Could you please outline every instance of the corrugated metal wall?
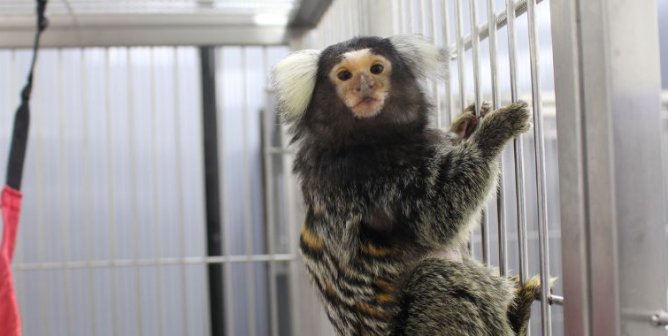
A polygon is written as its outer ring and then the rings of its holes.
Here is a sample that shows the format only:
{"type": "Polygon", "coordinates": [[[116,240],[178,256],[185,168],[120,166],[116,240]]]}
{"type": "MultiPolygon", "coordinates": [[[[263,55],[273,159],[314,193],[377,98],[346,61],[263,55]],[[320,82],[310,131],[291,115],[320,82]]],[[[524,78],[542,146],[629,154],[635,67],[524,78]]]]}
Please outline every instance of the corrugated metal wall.
{"type": "MultiPolygon", "coordinates": [[[[263,163],[260,122],[267,84],[267,69],[288,52],[285,47],[224,47],[217,49],[219,118],[223,225],[225,254],[220,258],[206,256],[200,74],[197,48],[122,48],[44,49],[40,55],[33,101],[33,120],[26,165],[25,203],[15,261],[17,287],[26,335],[204,335],[209,333],[208,289],[205,264],[225,263],[228,333],[232,335],[270,335],[269,308],[289,310],[286,299],[279,303],[275,288],[272,299],[268,294],[271,282],[277,282],[278,271],[274,270],[270,280],[268,262],[282,265],[294,258],[283,222],[272,234],[276,243],[269,245],[263,210],[263,163]]],[[[0,50],[0,86],[0,126],[0,157],[7,156],[11,122],[30,57],[29,50],[0,50]]],[[[279,284],[279,290],[286,290],[287,285],[279,284]]]]}

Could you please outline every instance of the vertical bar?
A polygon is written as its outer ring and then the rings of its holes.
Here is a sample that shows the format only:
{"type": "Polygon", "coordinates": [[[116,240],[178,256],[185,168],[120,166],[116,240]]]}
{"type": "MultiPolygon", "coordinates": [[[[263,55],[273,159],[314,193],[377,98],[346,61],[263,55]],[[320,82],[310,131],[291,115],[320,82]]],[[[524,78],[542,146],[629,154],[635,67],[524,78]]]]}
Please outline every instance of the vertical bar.
{"type": "MultiPolygon", "coordinates": [[[[217,128],[218,124],[217,118],[215,48],[208,46],[199,48],[201,69],[203,138],[204,158],[204,166],[207,237],[207,256],[221,256],[223,248],[221,233],[221,208],[219,166],[218,145],[219,141],[217,128]]],[[[211,319],[211,336],[225,335],[225,315],[223,271],[221,264],[211,263],[208,267],[209,300],[211,319]]]]}
{"type": "MultiPolygon", "coordinates": [[[[436,45],[436,33],[434,25],[434,19],[435,13],[433,0],[422,0],[421,5],[421,15],[423,19],[423,27],[424,35],[429,37],[429,41],[435,45],[436,45]]],[[[431,79],[431,93],[433,101],[435,101],[436,107],[435,112],[436,116],[437,126],[440,119],[440,113],[441,107],[440,96],[438,90],[438,79],[431,79]]]]}
{"type": "Polygon", "coordinates": [[[581,115],[583,111],[582,92],[582,73],[580,68],[581,52],[578,48],[579,40],[578,13],[576,1],[551,2],[551,25],[554,60],[555,99],[560,111],[556,116],[559,165],[559,173],[562,264],[562,274],[575,274],[579,276],[564,277],[563,282],[564,298],[564,329],[574,336],[591,336],[591,292],[588,272],[590,268],[589,254],[587,246],[589,242],[587,224],[588,218],[586,200],[586,171],[584,163],[584,119],[581,115]]]}
{"type": "MultiPolygon", "coordinates": [[[[62,49],[58,49],[58,68],[56,84],[58,88],[58,116],[59,162],[59,181],[58,188],[59,206],[61,226],[61,237],[63,252],[63,258],[66,262],[70,260],[69,218],[68,203],[69,198],[68,185],[65,181],[67,179],[66,158],[65,152],[67,147],[65,143],[65,115],[63,99],[63,87],[64,85],[62,49]]],[[[72,310],[70,296],[70,270],[66,268],[63,269],[64,279],[64,291],[67,335],[72,335],[72,310]]]]}
{"type": "MultiPolygon", "coordinates": [[[[451,70],[451,57],[449,57],[451,53],[449,39],[449,27],[450,23],[449,10],[449,1],[445,0],[442,4],[442,9],[443,21],[442,25],[443,33],[443,48],[447,51],[448,55],[445,61],[445,65],[447,69],[447,76],[445,82],[445,100],[444,104],[447,115],[445,119],[448,125],[452,119],[452,94],[451,83],[452,79],[451,70]]],[[[446,126],[442,119],[439,125],[441,127],[446,126]]]]}
{"type": "Polygon", "coordinates": [[[150,86],[150,104],[151,136],[151,155],[152,185],[153,207],[156,237],[156,286],[158,314],[158,334],[163,336],[164,332],[163,328],[164,322],[162,304],[162,284],[161,267],[157,261],[162,255],[160,231],[162,233],[160,219],[160,194],[158,188],[158,157],[157,121],[156,98],[155,67],[155,47],[150,47],[150,54],[149,76],[150,86]]]}
{"type": "MultiPolygon", "coordinates": [[[[243,196],[246,201],[244,203],[244,228],[246,248],[246,256],[251,257],[253,253],[252,216],[251,204],[252,200],[250,180],[251,179],[248,153],[251,151],[248,145],[248,131],[249,127],[248,122],[248,93],[247,95],[248,71],[246,61],[247,55],[247,51],[246,47],[241,47],[241,62],[240,69],[242,72],[241,78],[242,102],[242,156],[244,171],[244,194],[243,196]]],[[[256,318],[255,297],[255,280],[254,263],[250,261],[246,263],[246,275],[248,279],[247,301],[248,327],[250,336],[255,336],[256,332],[255,327],[256,318]]]]}
{"type": "Polygon", "coordinates": [[[182,302],[181,312],[183,319],[183,327],[182,334],[187,335],[189,330],[188,325],[187,295],[187,279],[184,261],[185,257],[185,237],[186,233],[184,223],[185,221],[183,208],[184,204],[183,187],[182,157],[181,152],[182,135],[181,128],[180,92],[179,84],[180,82],[179,69],[180,64],[178,47],[172,47],[173,61],[173,90],[172,94],[174,98],[174,132],[175,160],[177,199],[178,205],[176,209],[179,234],[178,248],[180,257],[179,270],[181,283],[180,290],[180,294],[182,302]]]}
{"type": "MultiPolygon", "coordinates": [[[[270,261],[268,262],[269,270],[268,274],[269,278],[270,313],[271,333],[272,336],[278,336],[278,309],[276,281],[276,272],[275,249],[274,245],[276,232],[275,227],[275,215],[274,185],[273,154],[268,150],[272,147],[271,138],[271,133],[274,128],[274,112],[265,110],[263,114],[263,135],[264,161],[263,159],[264,166],[265,184],[263,189],[265,192],[265,220],[267,224],[267,251],[270,257],[270,261]]],[[[270,83],[269,74],[270,74],[268,60],[268,47],[263,46],[263,65],[264,73],[268,75],[264,83],[270,83]]]]}
{"type": "MultiPolygon", "coordinates": [[[[116,260],[116,232],[114,200],[113,157],[112,126],[110,102],[112,98],[110,94],[110,52],[109,48],[105,48],[104,70],[105,90],[105,104],[104,102],[107,150],[107,185],[109,216],[111,257],[112,261],[116,260]]],[[[112,319],[111,333],[115,334],[118,327],[117,306],[117,278],[116,269],[112,263],[111,272],[112,282],[111,295],[112,305],[111,309],[112,319]]]]}
{"type": "MultiPolygon", "coordinates": [[[[296,211],[298,205],[295,185],[297,185],[291,170],[292,163],[294,158],[288,152],[289,142],[286,138],[286,133],[284,129],[281,135],[281,143],[282,171],[285,172],[283,176],[283,182],[286,192],[286,222],[288,226],[288,245],[293,256],[299,254],[297,241],[298,237],[298,226],[301,221],[297,219],[296,211]]],[[[302,270],[296,262],[289,263],[290,285],[289,307],[298,307],[301,288],[303,282],[299,280],[298,275],[302,270]]],[[[291,314],[293,324],[291,330],[297,330],[296,327],[301,325],[301,314],[291,314]]]]}
{"type": "Polygon", "coordinates": [[[82,118],[83,130],[82,141],[83,153],[82,158],[84,169],[84,193],[86,202],[84,218],[85,226],[87,263],[86,267],[87,271],[89,305],[92,317],[91,322],[91,335],[95,336],[97,334],[95,300],[94,295],[92,259],[92,229],[93,225],[91,212],[92,206],[92,191],[90,171],[90,159],[89,154],[90,150],[90,146],[88,134],[88,115],[87,106],[88,100],[87,79],[86,54],[84,49],[80,49],[81,54],[82,100],[82,118]]]}
{"type": "Polygon", "coordinates": [[[471,30],[472,48],[473,71],[474,77],[473,79],[474,83],[474,94],[475,112],[479,118],[480,107],[482,99],[482,93],[480,81],[480,41],[477,14],[477,0],[469,0],[469,9],[471,30]]]}
{"type": "MultiPolygon", "coordinates": [[[[128,146],[130,170],[130,179],[131,187],[130,192],[131,214],[131,222],[133,230],[133,259],[136,261],[139,257],[139,213],[137,195],[138,188],[137,184],[136,161],[136,150],[135,145],[136,139],[135,134],[134,107],[133,103],[134,99],[132,80],[133,72],[132,50],[126,47],[127,73],[128,115],[128,146]]],[[[137,330],[139,336],[143,336],[143,326],[141,298],[141,276],[139,266],[135,266],[135,304],[137,308],[137,330]]]]}
{"type": "Polygon", "coordinates": [[[466,98],[465,89],[466,91],[465,82],[465,72],[464,45],[462,33],[462,20],[463,14],[461,6],[461,0],[455,0],[455,16],[456,24],[455,24],[457,56],[458,75],[459,89],[460,111],[463,111],[466,107],[466,98]]]}
{"type": "MultiPolygon", "coordinates": [[[[527,278],[528,270],[527,261],[526,218],[526,202],[524,180],[525,176],[524,171],[524,153],[523,149],[522,134],[514,139],[514,153],[517,215],[517,229],[519,253],[519,275],[520,283],[524,283],[527,278]]],[[[514,102],[518,100],[517,69],[517,51],[515,27],[515,6],[513,0],[506,0],[507,27],[510,77],[511,100],[514,102]]]]}
{"type": "MultiPolygon", "coordinates": [[[[497,196],[497,212],[499,260],[499,271],[502,276],[507,274],[507,233],[505,213],[504,188],[503,154],[499,159],[499,174],[497,196]]],[[[491,79],[492,95],[492,110],[496,110],[500,106],[498,85],[497,36],[496,16],[494,0],[487,0],[487,18],[489,30],[488,40],[489,44],[489,52],[491,79]]]]}
{"type": "MultiPolygon", "coordinates": [[[[436,8],[437,4],[437,0],[431,0],[429,5],[431,9],[427,11],[426,15],[429,16],[430,23],[429,26],[432,36],[432,41],[436,46],[440,42],[442,42],[442,37],[440,41],[437,40],[437,33],[439,30],[437,16],[439,14],[436,8]]],[[[435,96],[436,104],[436,126],[440,128],[442,124],[442,116],[443,106],[441,96],[441,80],[434,80],[433,87],[433,95],[435,96]]],[[[445,45],[442,45],[443,50],[446,50],[445,45]]],[[[441,25],[443,21],[442,19],[441,25]]],[[[448,59],[446,56],[446,60],[448,59]]]]}
{"type": "Polygon", "coordinates": [[[535,155],[536,177],[538,204],[539,246],[539,250],[541,281],[541,323],[543,335],[547,336],[551,335],[551,324],[550,307],[548,302],[550,273],[549,264],[548,228],[546,178],[545,162],[541,91],[540,78],[540,69],[535,11],[535,0],[528,0],[528,18],[531,75],[532,87],[532,102],[534,113],[533,119],[534,125],[535,155]]]}
{"type": "MultiPolygon", "coordinates": [[[[234,307],[234,298],[232,294],[234,290],[232,286],[233,282],[232,273],[232,264],[228,261],[223,261],[224,279],[224,291],[231,294],[225,296],[225,315],[226,329],[229,335],[235,335],[235,325],[234,310],[231,308],[234,307]]],[[[220,106],[222,106],[221,114],[226,114],[224,100],[229,89],[233,94],[233,90],[225,86],[225,82],[226,70],[224,64],[224,56],[225,48],[223,47],[216,52],[216,68],[220,67],[222,75],[220,94],[221,100],[220,106]]],[[[232,236],[231,230],[232,222],[228,220],[221,221],[222,229],[222,236],[223,254],[227,257],[232,256],[232,245],[230,240],[232,236]]],[[[229,156],[227,152],[229,148],[225,145],[224,136],[220,139],[221,144],[219,154],[223,161],[221,170],[225,170],[225,161],[229,156]]],[[[224,178],[219,188],[223,191],[221,203],[224,208],[225,203],[224,178]]],[[[218,126],[222,133],[225,127],[224,121],[218,124],[218,126]]]]}
{"type": "MultiPolygon", "coordinates": [[[[474,101],[475,107],[475,113],[477,117],[480,117],[480,110],[482,99],[482,93],[480,81],[480,36],[477,17],[477,0],[469,0],[469,8],[471,31],[472,44],[473,76],[475,97],[474,101]]],[[[482,210],[481,219],[481,233],[482,259],[484,263],[490,265],[489,241],[488,208],[486,204],[482,210]]]]}

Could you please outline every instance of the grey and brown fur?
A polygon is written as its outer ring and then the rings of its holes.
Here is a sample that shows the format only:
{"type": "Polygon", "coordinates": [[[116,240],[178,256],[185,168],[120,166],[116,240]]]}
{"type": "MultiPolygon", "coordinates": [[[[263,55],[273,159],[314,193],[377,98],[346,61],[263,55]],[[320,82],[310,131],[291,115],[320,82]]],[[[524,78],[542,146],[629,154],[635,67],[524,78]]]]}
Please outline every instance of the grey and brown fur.
{"type": "MultiPolygon", "coordinates": [[[[428,114],[432,108],[418,82],[428,74],[437,72],[443,54],[417,37],[361,37],[331,46],[323,51],[305,51],[278,65],[274,73],[281,112],[290,126],[299,148],[293,168],[299,176],[307,211],[300,242],[304,260],[329,317],[339,335],[519,335],[528,318],[528,309],[531,301],[515,299],[515,289],[512,281],[467,258],[434,258],[440,251],[456,248],[462,242],[489,194],[495,189],[498,172],[497,159],[506,142],[530,128],[530,116],[526,103],[517,103],[489,113],[479,121],[465,113],[448,133],[428,127],[428,114]],[[347,52],[365,49],[392,62],[391,88],[380,112],[372,117],[360,117],[353,114],[336,92],[337,88],[331,77],[331,69],[341,62],[347,52]]],[[[535,285],[532,291],[520,288],[517,293],[535,295],[539,286],[535,285]]]]}

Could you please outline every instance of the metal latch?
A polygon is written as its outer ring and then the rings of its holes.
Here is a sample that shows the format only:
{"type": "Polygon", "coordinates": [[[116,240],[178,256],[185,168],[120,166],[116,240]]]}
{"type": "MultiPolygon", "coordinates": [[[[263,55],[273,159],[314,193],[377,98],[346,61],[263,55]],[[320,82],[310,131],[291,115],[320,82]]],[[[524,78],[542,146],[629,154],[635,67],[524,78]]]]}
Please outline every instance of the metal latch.
{"type": "Polygon", "coordinates": [[[657,326],[668,326],[668,312],[663,311],[655,313],[651,317],[651,323],[657,326]]]}

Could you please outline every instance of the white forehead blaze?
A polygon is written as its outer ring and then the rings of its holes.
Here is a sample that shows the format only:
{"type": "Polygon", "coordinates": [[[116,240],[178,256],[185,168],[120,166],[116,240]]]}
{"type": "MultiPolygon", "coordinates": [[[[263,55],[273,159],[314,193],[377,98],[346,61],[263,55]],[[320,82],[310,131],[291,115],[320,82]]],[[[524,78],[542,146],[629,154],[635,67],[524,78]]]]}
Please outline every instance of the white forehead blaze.
{"type": "Polygon", "coordinates": [[[369,48],[365,48],[365,49],[356,50],[344,53],[343,55],[344,59],[351,61],[358,61],[367,57],[371,56],[372,54],[369,48]]]}

